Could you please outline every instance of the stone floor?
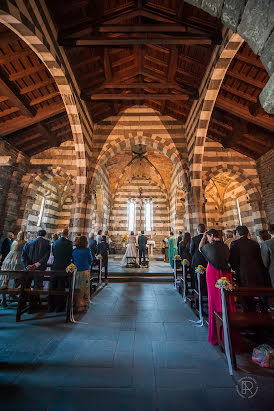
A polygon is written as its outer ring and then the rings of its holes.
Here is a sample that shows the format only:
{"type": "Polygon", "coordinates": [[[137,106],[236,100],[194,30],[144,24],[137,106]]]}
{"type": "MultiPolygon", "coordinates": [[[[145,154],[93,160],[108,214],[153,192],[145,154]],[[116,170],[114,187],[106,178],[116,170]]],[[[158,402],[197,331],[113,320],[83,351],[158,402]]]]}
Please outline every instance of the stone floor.
{"type": "Polygon", "coordinates": [[[108,265],[109,272],[118,273],[127,273],[129,274],[133,272],[142,274],[147,273],[154,273],[173,274],[173,270],[168,263],[164,263],[162,255],[155,255],[151,257],[148,268],[143,267],[137,268],[131,268],[121,267],[122,255],[110,255],[109,258],[109,267],[108,265]]]}
{"type": "Polygon", "coordinates": [[[89,312],[81,318],[77,324],[65,324],[63,315],[57,314],[49,314],[35,317],[25,314],[21,323],[15,323],[15,309],[0,309],[0,385],[1,383],[0,409],[4,411],[12,410],[59,411],[65,410],[124,411],[140,410],[145,411],[175,411],[220,410],[224,411],[269,410],[273,409],[273,380],[265,374],[254,377],[258,385],[258,393],[251,399],[241,398],[235,388],[236,381],[245,374],[239,373],[233,377],[229,376],[225,359],[216,347],[210,346],[207,342],[207,328],[196,328],[189,320],[195,318],[190,308],[182,302],[182,298],[170,284],[119,283],[109,285],[93,298],[89,312]]]}

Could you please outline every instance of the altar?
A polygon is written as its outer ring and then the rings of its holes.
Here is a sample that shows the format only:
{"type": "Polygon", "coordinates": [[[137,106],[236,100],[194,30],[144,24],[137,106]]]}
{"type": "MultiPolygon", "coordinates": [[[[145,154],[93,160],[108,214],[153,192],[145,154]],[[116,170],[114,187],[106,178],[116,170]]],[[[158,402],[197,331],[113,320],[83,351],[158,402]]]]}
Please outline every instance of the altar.
{"type": "Polygon", "coordinates": [[[148,240],[147,242],[148,254],[149,256],[153,256],[153,249],[155,246],[156,245],[154,240],[148,240]]]}

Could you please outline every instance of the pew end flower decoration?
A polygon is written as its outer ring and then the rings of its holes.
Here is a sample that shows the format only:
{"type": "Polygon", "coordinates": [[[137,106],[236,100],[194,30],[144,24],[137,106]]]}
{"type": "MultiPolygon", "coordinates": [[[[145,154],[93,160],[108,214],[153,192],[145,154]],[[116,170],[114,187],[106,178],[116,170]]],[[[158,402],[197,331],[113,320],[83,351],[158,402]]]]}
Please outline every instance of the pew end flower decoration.
{"type": "Polygon", "coordinates": [[[233,286],[232,284],[227,277],[220,277],[222,278],[218,279],[215,285],[215,287],[220,289],[224,289],[228,291],[232,291],[233,290],[233,286]]]}
{"type": "Polygon", "coordinates": [[[203,265],[198,265],[195,269],[195,273],[198,274],[203,274],[205,273],[206,269],[203,265]]]}
{"type": "Polygon", "coordinates": [[[73,264],[70,264],[70,265],[66,267],[66,272],[69,273],[75,273],[77,271],[77,267],[73,264]]]}
{"type": "Polygon", "coordinates": [[[188,260],[187,259],[183,259],[182,261],[182,265],[187,266],[191,265],[190,264],[188,260]]]}
{"type": "Polygon", "coordinates": [[[100,254],[98,254],[97,257],[98,260],[102,260],[102,255],[100,254]]]}
{"type": "Polygon", "coordinates": [[[180,255],[175,255],[174,258],[176,260],[180,260],[180,255]]]}

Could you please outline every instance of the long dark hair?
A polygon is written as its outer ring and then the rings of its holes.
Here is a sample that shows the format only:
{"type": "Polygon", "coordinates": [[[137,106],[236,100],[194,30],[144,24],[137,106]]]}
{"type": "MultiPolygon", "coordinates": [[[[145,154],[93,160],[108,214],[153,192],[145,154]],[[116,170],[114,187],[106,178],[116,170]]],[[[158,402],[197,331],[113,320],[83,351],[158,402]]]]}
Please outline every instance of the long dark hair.
{"type": "Polygon", "coordinates": [[[189,232],[186,232],[183,237],[183,240],[181,242],[182,247],[185,248],[189,249],[190,247],[191,236],[189,232]]]}

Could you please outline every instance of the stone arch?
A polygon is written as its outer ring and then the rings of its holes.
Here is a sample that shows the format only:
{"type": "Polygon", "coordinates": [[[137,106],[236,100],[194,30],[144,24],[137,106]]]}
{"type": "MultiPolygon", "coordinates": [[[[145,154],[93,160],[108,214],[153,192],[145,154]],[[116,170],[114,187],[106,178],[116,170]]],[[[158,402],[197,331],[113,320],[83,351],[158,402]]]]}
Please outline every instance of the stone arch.
{"type": "Polygon", "coordinates": [[[213,109],[222,83],[226,74],[228,68],[232,60],[243,42],[243,39],[237,34],[232,34],[228,40],[215,65],[209,77],[208,87],[206,89],[201,111],[199,115],[199,119],[197,128],[193,138],[195,140],[189,144],[193,145],[193,149],[191,165],[191,181],[193,196],[194,198],[199,199],[202,194],[201,190],[203,159],[204,150],[208,127],[213,109]]]}
{"type": "Polygon", "coordinates": [[[260,229],[266,225],[265,214],[263,207],[263,203],[262,199],[261,194],[249,177],[245,175],[243,171],[238,167],[234,165],[220,165],[213,168],[204,175],[203,180],[203,189],[205,190],[211,179],[213,179],[223,174],[240,184],[244,189],[248,197],[246,201],[249,205],[252,213],[253,234],[257,234],[260,229]]]}
{"type": "Polygon", "coordinates": [[[0,22],[18,35],[37,55],[48,69],[54,79],[59,90],[67,113],[70,124],[75,145],[77,174],[76,181],[76,190],[79,195],[85,192],[87,171],[87,164],[85,152],[85,145],[83,132],[74,95],[58,56],[54,55],[44,35],[27,17],[23,12],[27,8],[23,3],[20,7],[7,0],[1,1],[0,12],[0,22]]]}
{"type": "Polygon", "coordinates": [[[188,177],[187,170],[183,166],[179,153],[174,143],[166,140],[166,139],[158,137],[148,137],[144,135],[137,135],[133,136],[130,132],[128,135],[124,135],[123,137],[111,142],[105,144],[100,154],[96,165],[93,171],[92,183],[94,183],[96,174],[100,167],[105,164],[108,160],[117,154],[121,151],[127,149],[131,149],[134,145],[139,144],[144,144],[157,150],[166,155],[175,165],[175,169],[177,174],[181,177],[184,187],[188,187],[188,177]]]}

